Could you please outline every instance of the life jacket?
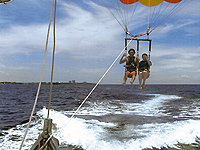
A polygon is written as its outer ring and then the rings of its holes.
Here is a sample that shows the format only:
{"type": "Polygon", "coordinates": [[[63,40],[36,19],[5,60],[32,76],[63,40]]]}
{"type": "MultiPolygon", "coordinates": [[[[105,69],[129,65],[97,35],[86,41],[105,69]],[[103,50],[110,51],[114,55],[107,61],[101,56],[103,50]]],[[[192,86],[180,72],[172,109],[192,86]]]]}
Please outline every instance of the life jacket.
{"type": "Polygon", "coordinates": [[[131,72],[136,70],[137,65],[136,61],[136,57],[134,56],[132,57],[128,56],[127,59],[128,57],[128,62],[126,62],[126,67],[127,71],[131,72]]]}
{"type": "Polygon", "coordinates": [[[139,64],[139,71],[149,70],[150,67],[147,61],[142,60],[139,64]]]}

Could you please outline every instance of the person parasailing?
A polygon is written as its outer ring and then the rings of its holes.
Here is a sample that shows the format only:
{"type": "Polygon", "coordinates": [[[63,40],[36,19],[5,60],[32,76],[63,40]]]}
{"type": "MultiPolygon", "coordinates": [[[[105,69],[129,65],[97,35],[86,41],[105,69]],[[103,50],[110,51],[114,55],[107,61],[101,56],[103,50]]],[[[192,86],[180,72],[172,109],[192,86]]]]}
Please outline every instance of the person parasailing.
{"type": "Polygon", "coordinates": [[[119,63],[121,64],[125,62],[126,62],[126,65],[123,66],[126,68],[125,74],[123,80],[123,85],[126,85],[126,82],[128,77],[133,79],[130,82],[132,85],[134,81],[137,74],[137,70],[139,63],[139,58],[134,56],[135,54],[135,50],[131,48],[128,52],[129,56],[128,57],[124,57],[126,56],[126,53],[122,55],[122,56],[119,63]]]}
{"type": "Polygon", "coordinates": [[[143,52],[142,57],[143,60],[139,62],[138,72],[139,78],[139,89],[140,89],[144,88],[146,80],[147,79],[149,78],[150,74],[150,66],[152,66],[152,63],[149,59],[148,55],[145,53],[144,54],[143,52]],[[143,84],[142,82],[143,79],[143,84]]]}

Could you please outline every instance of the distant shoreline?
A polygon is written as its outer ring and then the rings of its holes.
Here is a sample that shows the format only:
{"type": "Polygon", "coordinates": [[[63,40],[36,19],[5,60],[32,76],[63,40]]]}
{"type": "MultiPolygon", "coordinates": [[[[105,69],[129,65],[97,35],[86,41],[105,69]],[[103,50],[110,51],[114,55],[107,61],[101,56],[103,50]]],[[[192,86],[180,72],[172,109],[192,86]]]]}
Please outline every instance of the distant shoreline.
{"type": "MultiPolygon", "coordinates": [[[[146,86],[151,85],[151,86],[156,85],[178,85],[182,86],[189,85],[198,85],[196,86],[200,85],[200,83],[195,83],[197,84],[193,83],[154,83],[156,84],[148,83],[150,84],[146,84],[146,86]]],[[[39,84],[39,82],[0,82],[0,85],[7,84],[39,84]]],[[[97,83],[82,82],[74,82],[76,83],[72,82],[53,82],[54,86],[56,84],[95,84],[97,83]]],[[[102,85],[121,85],[123,84],[119,84],[105,83],[99,83],[102,85]]],[[[127,84],[127,86],[138,86],[138,84],[134,84],[134,85],[127,84]]],[[[50,84],[50,82],[42,82],[42,84],[50,84]]]]}
{"type": "MultiPolygon", "coordinates": [[[[0,84],[39,84],[39,82],[0,82],[0,84]]],[[[65,82],[53,82],[53,84],[93,84],[95,83],[81,82],[73,83],[65,82]]],[[[42,82],[42,84],[50,84],[50,82],[42,82]]]]}

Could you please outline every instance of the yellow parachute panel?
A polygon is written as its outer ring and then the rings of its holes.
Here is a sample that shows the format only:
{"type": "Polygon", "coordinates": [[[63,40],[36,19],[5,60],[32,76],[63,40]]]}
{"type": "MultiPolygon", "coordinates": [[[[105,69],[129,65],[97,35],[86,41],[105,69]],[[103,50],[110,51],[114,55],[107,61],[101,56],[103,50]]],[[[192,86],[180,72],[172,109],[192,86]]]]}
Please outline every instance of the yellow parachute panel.
{"type": "Polygon", "coordinates": [[[163,0],[139,0],[139,2],[146,6],[155,6],[163,2],[163,0]]]}

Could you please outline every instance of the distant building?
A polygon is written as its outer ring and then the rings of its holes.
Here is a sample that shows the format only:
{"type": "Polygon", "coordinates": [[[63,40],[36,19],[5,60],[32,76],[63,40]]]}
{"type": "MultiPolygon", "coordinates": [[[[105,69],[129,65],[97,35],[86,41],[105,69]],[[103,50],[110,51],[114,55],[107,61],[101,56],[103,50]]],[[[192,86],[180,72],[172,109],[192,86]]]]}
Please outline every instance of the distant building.
{"type": "Polygon", "coordinates": [[[75,80],[71,80],[73,81],[69,81],[69,84],[75,84],[76,83],[75,80]]]}

